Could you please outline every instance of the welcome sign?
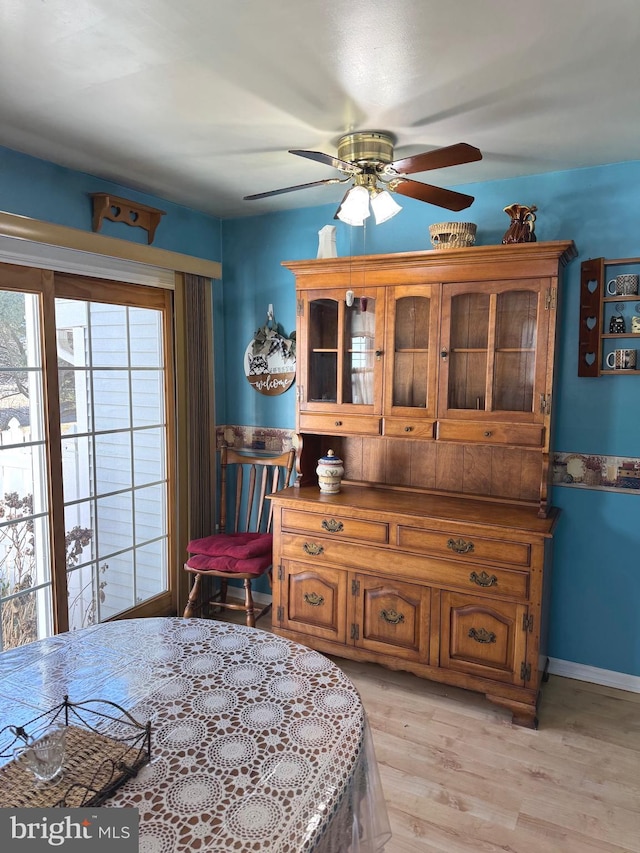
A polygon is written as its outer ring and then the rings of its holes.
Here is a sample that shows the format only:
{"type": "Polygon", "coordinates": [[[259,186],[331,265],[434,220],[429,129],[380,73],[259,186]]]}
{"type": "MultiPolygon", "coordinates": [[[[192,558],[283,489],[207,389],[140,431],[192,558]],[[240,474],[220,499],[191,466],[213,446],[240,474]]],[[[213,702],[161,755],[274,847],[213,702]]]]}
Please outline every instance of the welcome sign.
{"type": "Polygon", "coordinates": [[[276,329],[267,324],[259,329],[245,351],[244,358],[244,368],[246,377],[253,388],[259,393],[270,396],[282,394],[292,385],[295,380],[296,357],[295,352],[295,336],[294,332],[288,339],[276,329]]]}

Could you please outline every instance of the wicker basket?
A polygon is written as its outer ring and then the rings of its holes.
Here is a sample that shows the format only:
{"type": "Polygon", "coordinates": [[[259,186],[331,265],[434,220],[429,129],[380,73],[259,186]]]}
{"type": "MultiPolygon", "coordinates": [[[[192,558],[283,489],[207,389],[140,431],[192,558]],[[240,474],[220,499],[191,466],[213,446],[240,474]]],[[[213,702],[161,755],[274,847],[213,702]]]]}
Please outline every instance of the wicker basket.
{"type": "Polygon", "coordinates": [[[471,246],[475,244],[477,226],[473,223],[465,222],[446,222],[436,224],[429,226],[430,237],[433,247],[437,249],[456,248],[471,246]]]}

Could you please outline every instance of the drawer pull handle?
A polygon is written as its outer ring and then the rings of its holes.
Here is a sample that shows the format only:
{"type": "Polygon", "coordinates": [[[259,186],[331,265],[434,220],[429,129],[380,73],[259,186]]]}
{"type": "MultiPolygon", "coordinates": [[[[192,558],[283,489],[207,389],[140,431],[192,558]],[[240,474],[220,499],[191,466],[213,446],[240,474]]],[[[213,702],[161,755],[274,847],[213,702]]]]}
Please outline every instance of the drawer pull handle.
{"type": "Polygon", "coordinates": [[[310,543],[306,542],[303,546],[305,553],[311,556],[317,556],[321,555],[324,551],[324,547],[315,543],[310,543]]]}
{"type": "Polygon", "coordinates": [[[333,533],[343,532],[344,527],[343,523],[334,519],[326,520],[328,519],[323,519],[321,527],[328,532],[333,533]]]}
{"type": "Polygon", "coordinates": [[[467,542],[460,538],[456,540],[450,538],[447,543],[447,547],[457,553],[462,554],[470,553],[474,551],[474,546],[473,542],[467,542]]]}
{"type": "Polygon", "coordinates": [[[488,430],[484,432],[484,437],[491,437],[492,433],[490,430],[488,430]]]}
{"type": "Polygon", "coordinates": [[[484,644],[495,643],[496,641],[496,635],[494,632],[490,632],[483,628],[477,629],[473,627],[469,629],[468,636],[477,642],[484,644]]]}
{"type": "Polygon", "coordinates": [[[388,623],[396,625],[404,622],[404,615],[392,609],[390,610],[383,609],[380,613],[381,618],[388,623]]]}
{"type": "Polygon", "coordinates": [[[405,426],[404,429],[405,432],[409,432],[413,431],[413,427],[411,426],[405,426]]]}
{"type": "Polygon", "coordinates": [[[482,587],[490,587],[498,584],[498,578],[494,575],[488,575],[484,570],[479,574],[474,571],[470,573],[469,580],[482,587]]]}
{"type": "Polygon", "coordinates": [[[334,422],[334,424],[337,428],[338,427],[342,426],[342,421],[338,420],[334,422]]]}
{"type": "Polygon", "coordinates": [[[309,593],[305,593],[303,597],[306,603],[312,606],[316,607],[321,606],[324,602],[324,597],[314,592],[309,593]]]}

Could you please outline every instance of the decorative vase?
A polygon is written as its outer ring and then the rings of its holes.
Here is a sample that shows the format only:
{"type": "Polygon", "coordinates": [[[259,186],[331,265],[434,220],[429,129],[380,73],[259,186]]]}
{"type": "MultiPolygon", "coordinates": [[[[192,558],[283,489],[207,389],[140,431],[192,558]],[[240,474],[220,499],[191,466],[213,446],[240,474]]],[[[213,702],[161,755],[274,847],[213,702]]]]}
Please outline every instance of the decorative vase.
{"type": "Polygon", "coordinates": [[[332,494],[339,492],[344,469],[342,460],[335,456],[334,451],[330,449],[327,454],[319,459],[316,470],[318,477],[319,486],[321,493],[332,494]]]}
{"type": "Polygon", "coordinates": [[[508,214],[511,219],[511,223],[502,240],[503,244],[525,243],[537,241],[534,231],[536,206],[528,206],[517,204],[513,204],[504,208],[504,212],[508,214]]]}

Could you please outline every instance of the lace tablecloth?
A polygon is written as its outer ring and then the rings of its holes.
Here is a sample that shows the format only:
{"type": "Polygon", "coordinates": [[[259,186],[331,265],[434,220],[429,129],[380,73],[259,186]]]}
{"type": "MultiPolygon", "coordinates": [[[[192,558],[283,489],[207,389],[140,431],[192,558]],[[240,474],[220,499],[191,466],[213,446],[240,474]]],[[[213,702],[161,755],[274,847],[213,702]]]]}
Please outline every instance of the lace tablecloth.
{"type": "Polygon", "coordinates": [[[0,654],[0,726],[21,724],[69,695],[72,701],[99,698],[116,702],[142,721],[152,720],[152,761],[110,798],[105,806],[136,806],[140,815],[140,853],[225,853],[378,853],[391,835],[366,715],[355,687],[333,663],[316,651],[256,629],[202,619],[154,618],[107,623],[45,640],[0,654]]]}

